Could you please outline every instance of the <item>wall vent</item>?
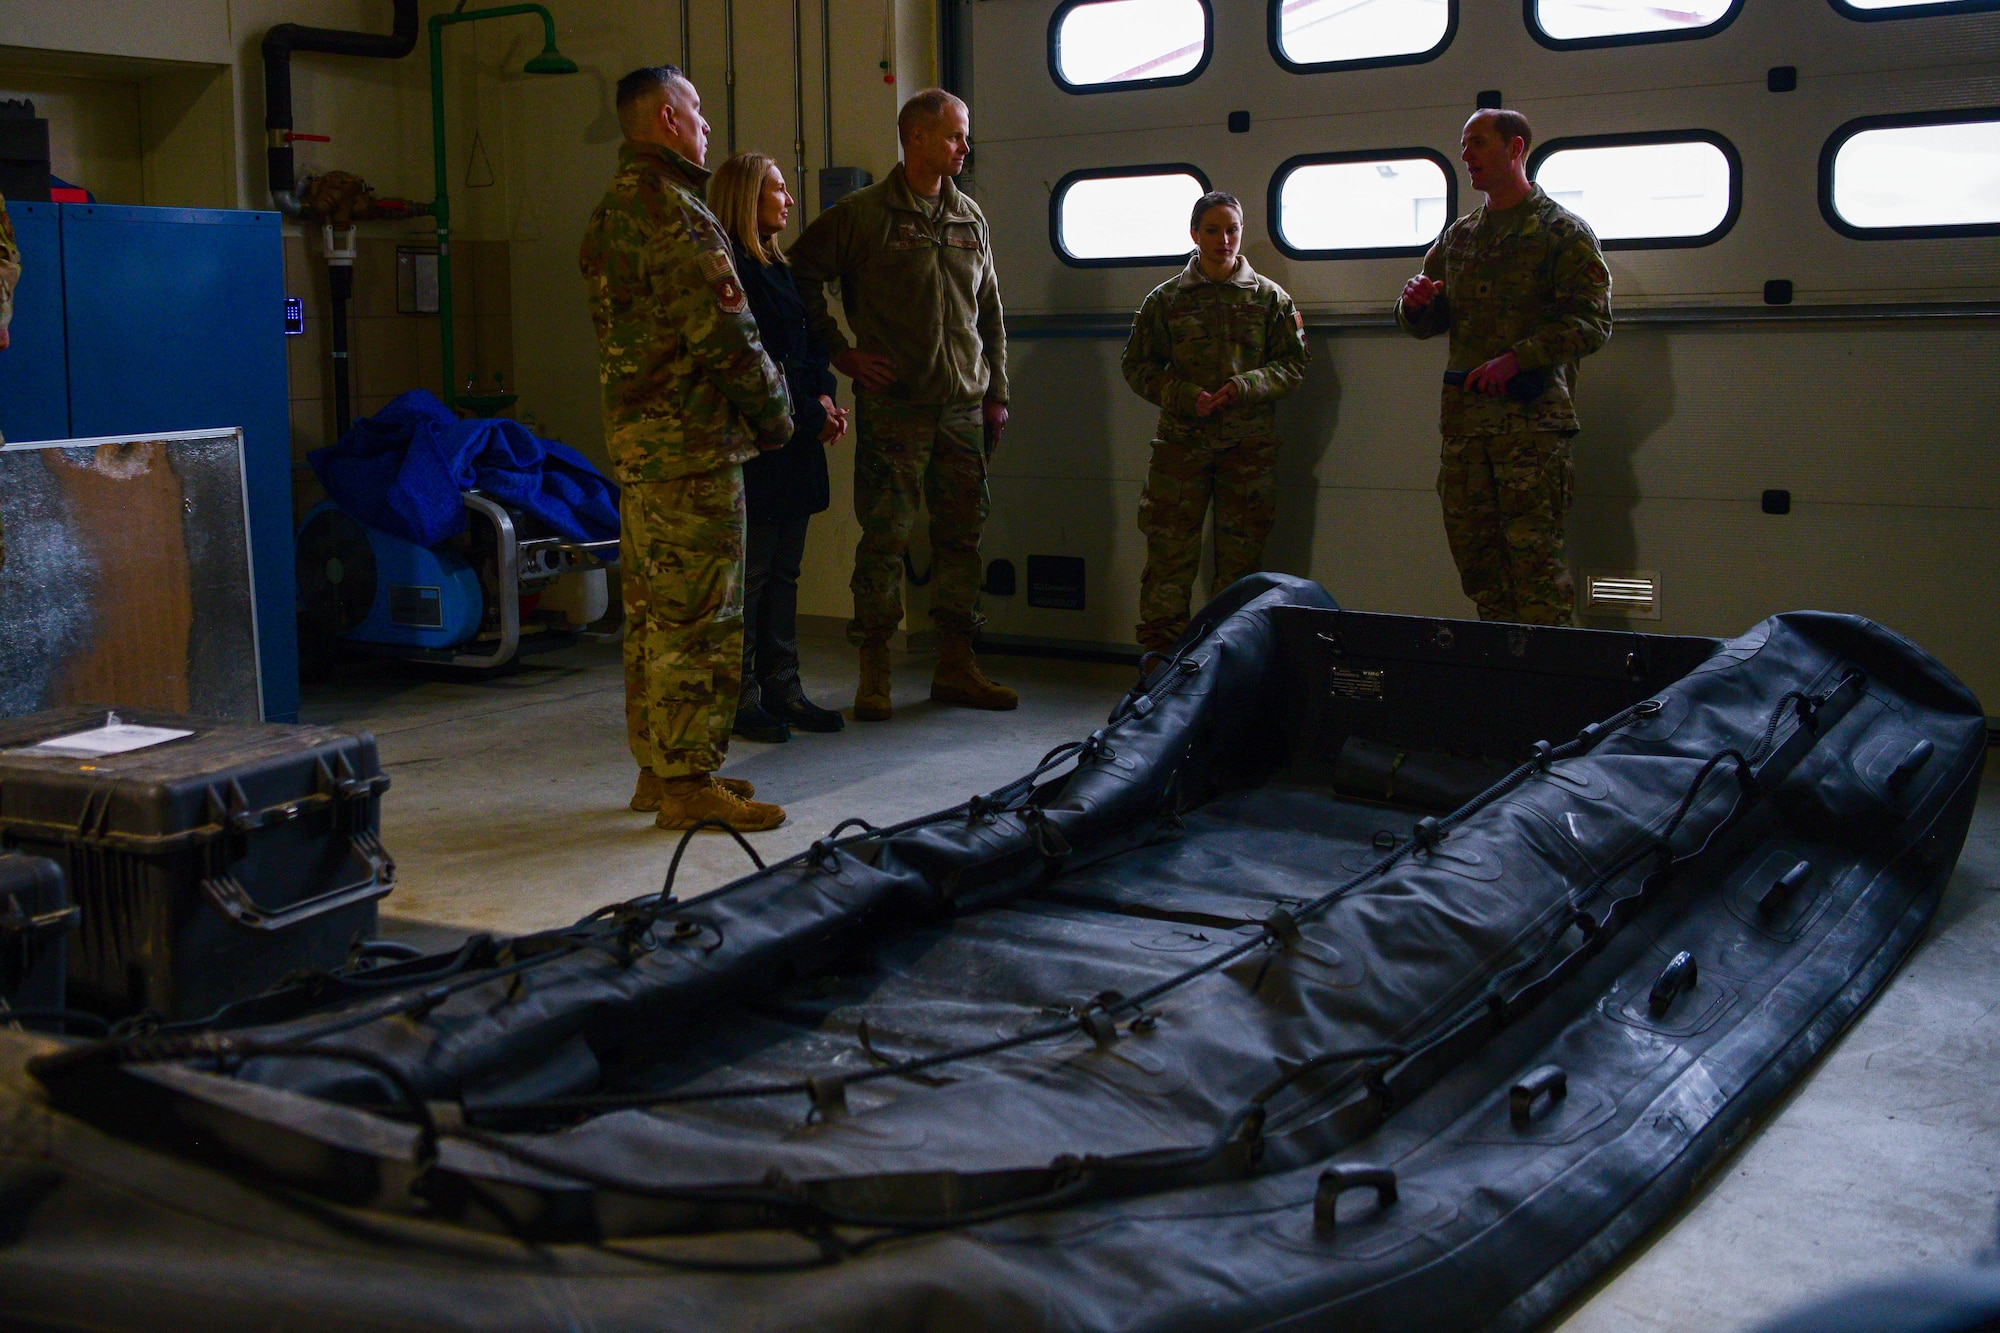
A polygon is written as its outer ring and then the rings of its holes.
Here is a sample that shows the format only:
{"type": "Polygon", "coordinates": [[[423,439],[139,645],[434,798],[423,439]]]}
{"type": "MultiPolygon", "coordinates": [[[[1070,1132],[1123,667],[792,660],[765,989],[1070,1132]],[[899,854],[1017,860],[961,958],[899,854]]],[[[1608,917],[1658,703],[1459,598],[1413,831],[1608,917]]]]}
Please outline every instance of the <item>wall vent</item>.
{"type": "Polygon", "coordinates": [[[1659,575],[1655,571],[1586,570],[1583,577],[1584,605],[1581,612],[1586,616],[1610,616],[1654,620],[1661,619],[1659,575]]]}

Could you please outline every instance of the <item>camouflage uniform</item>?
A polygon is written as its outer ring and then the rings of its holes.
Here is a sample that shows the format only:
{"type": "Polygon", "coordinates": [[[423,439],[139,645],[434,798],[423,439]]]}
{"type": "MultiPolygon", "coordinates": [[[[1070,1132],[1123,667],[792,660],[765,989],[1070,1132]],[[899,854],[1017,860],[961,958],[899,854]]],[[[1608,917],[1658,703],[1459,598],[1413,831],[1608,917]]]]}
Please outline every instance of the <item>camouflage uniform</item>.
{"type": "Polygon", "coordinates": [[[1477,209],[1448,228],[1426,255],[1422,271],[1445,287],[1421,313],[1396,305],[1398,324],[1418,339],[1449,331],[1449,369],[1468,371],[1512,349],[1524,372],[1543,371],[1549,380],[1542,394],[1528,402],[1447,386],[1442,389],[1441,428],[1444,437],[1438,481],[1446,532],[1465,590],[1482,619],[1568,625],[1574,618],[1574,588],[1565,551],[1564,525],[1574,486],[1569,441],[1579,427],[1571,402],[1578,360],[1603,346],[1611,334],[1610,278],[1589,225],[1535,187],[1528,199],[1508,210],[1477,209]]]}
{"type": "Polygon", "coordinates": [[[1122,359],[1123,376],[1138,394],[1162,408],[1137,522],[1149,549],[1141,584],[1139,642],[1149,649],[1164,650],[1188,624],[1191,586],[1198,570],[1203,526],[1212,496],[1216,514],[1215,591],[1258,569],[1275,515],[1275,402],[1300,387],[1309,357],[1301,317],[1286,293],[1240,258],[1233,276],[1219,283],[1204,277],[1196,256],[1182,273],[1153,290],[1141,305],[1122,359]],[[1235,380],[1238,403],[1204,417],[1196,415],[1196,398],[1235,380]]]}
{"type": "MultiPolygon", "coordinates": [[[[10,328],[13,309],[13,294],[22,272],[22,259],[11,222],[6,213],[4,197],[0,197],[0,329],[10,328]]],[[[4,529],[0,527],[0,569],[5,567],[4,529]]]]}
{"type": "Polygon", "coordinates": [[[627,628],[625,648],[628,734],[639,767],[667,778],[712,772],[721,765],[736,708],[741,667],[742,462],[792,433],[784,377],[764,352],[722,230],[699,197],[709,173],[661,146],[626,142],[610,189],[590,219],[580,254],[599,342],[606,443],[621,495],[621,560],[627,628]]]}
{"type": "Polygon", "coordinates": [[[880,394],[857,387],[855,510],[862,527],[851,584],[856,606],[848,637],[857,643],[884,642],[902,620],[901,565],[921,497],[929,506],[934,567],[931,616],[941,632],[969,634],[981,621],[974,607],[981,578],[979,541],[989,506],[981,401],[1007,401],[1005,336],[988,226],[979,207],[947,178],[935,208],[913,194],[899,164],[883,182],[846,196],[814,220],[788,254],[815,333],[835,358],[854,345],[891,357],[897,378],[880,394]],[[824,283],[840,281],[842,304],[856,341],[850,343],[828,310],[824,283]]]}

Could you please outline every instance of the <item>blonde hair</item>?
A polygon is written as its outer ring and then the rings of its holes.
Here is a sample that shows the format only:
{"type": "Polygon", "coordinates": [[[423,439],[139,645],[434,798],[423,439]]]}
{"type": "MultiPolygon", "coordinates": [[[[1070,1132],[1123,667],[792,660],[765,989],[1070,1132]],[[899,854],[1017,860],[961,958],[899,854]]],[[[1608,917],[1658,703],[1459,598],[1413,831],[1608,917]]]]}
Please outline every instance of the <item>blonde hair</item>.
{"type": "Polygon", "coordinates": [[[777,164],[774,159],[764,154],[745,152],[731,157],[715,170],[708,184],[707,199],[710,208],[740,253],[766,264],[789,264],[788,260],[774,238],[766,239],[759,233],[758,218],[762,191],[768,171],[777,164]]]}

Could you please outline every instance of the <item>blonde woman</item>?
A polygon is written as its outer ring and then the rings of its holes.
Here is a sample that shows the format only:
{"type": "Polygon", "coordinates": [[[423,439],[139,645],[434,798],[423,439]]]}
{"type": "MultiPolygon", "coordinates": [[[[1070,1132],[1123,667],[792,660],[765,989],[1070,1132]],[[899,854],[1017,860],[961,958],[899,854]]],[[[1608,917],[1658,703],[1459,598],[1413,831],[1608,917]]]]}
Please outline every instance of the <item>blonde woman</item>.
{"type": "Polygon", "coordinates": [[[805,697],[799,675],[796,622],[797,587],[810,517],[830,505],[825,445],[845,435],[848,414],[832,398],[836,386],[826,350],[808,328],[806,310],[775,237],[787,224],[793,201],[779,166],[769,156],[744,152],[720,165],[708,184],[707,201],[734,248],[738,272],[766,351],[784,372],[793,404],[794,434],[784,448],[761,454],[743,466],[747,513],[744,589],[744,665],[734,734],[757,741],[787,742],[791,728],[821,732],[838,732],[844,725],[841,713],[819,707],[805,697]]]}

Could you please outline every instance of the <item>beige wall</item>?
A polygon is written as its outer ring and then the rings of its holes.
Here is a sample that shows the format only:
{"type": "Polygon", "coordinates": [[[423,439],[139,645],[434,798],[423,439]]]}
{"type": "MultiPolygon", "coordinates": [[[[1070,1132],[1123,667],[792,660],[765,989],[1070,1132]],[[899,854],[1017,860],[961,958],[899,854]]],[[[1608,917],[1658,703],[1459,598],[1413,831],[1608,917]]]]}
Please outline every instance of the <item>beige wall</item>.
{"type": "MultiPolygon", "coordinates": [[[[639,64],[680,60],[680,14],[672,0],[553,0],[559,46],[582,70],[569,77],[524,76],[520,66],[541,48],[540,24],[524,16],[455,26],[445,32],[448,175],[462,304],[479,300],[475,323],[460,335],[456,379],[506,370],[522,396],[517,412],[602,462],[594,343],[575,260],[582,229],[615,165],[619,139],[611,101],[616,78],[639,64]]],[[[266,208],[261,38],[277,22],[386,33],[392,13],[388,0],[99,0],[44,4],[0,1],[1,89],[18,89],[53,118],[59,173],[77,178],[110,202],[266,208]]],[[[411,56],[397,62],[300,53],[293,62],[295,128],[334,140],[295,146],[300,176],[336,167],[362,174],[382,195],[433,198],[428,30],[411,56]]],[[[922,0],[833,0],[832,35],[834,160],[882,176],[896,160],[893,119],[898,97],[934,78],[929,10],[922,0]],[[899,83],[885,83],[879,60],[894,62],[899,83]]],[[[363,224],[354,339],[357,410],[370,410],[404,387],[439,384],[434,320],[394,315],[392,274],[376,272],[402,244],[428,241],[430,223],[363,224]]],[[[796,173],[791,5],[788,0],[735,0],[736,146],[772,154],[790,176],[796,173]]],[[[291,343],[295,457],[325,442],[330,414],[319,237],[297,232],[287,242],[288,285],[308,302],[308,335],[291,343]]],[[[847,445],[834,450],[835,511],[815,526],[802,593],[807,613],[843,616],[854,525],[848,512],[847,445]]],[[[690,0],[691,68],[715,128],[710,165],[726,155],[723,0],[690,0]]],[[[816,171],[828,161],[821,113],[820,4],[802,0],[807,184],[801,222],[818,196],[816,171]]],[[[450,11],[453,0],[424,0],[422,16],[450,11]]],[[[301,469],[300,502],[317,494],[301,469]]]]}

